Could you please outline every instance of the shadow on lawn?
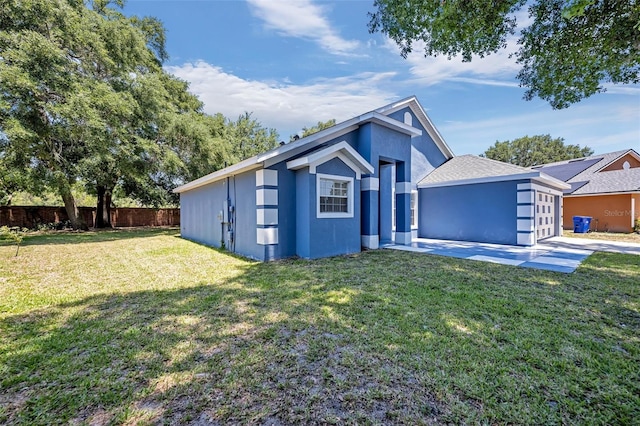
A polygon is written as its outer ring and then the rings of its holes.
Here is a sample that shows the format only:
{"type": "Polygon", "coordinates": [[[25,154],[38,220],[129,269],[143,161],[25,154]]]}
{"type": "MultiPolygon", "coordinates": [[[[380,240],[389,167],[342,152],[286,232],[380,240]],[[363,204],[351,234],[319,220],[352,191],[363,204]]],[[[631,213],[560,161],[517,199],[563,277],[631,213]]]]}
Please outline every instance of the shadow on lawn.
{"type": "Polygon", "coordinates": [[[236,423],[279,424],[306,423],[472,423],[476,422],[555,423],[600,419],[613,424],[637,413],[638,394],[633,395],[639,352],[632,346],[637,324],[616,325],[618,312],[601,309],[604,295],[620,304],[608,283],[622,285],[634,298],[633,279],[615,271],[625,267],[600,257],[586,264],[584,271],[568,275],[406,253],[377,251],[316,261],[292,260],[265,264],[247,263],[239,276],[218,282],[198,282],[187,288],[95,296],[80,301],[1,320],[0,423],[25,424],[77,423],[105,424],[127,422],[218,424],[236,423]],[[582,284],[607,277],[590,290],[582,284]]]}

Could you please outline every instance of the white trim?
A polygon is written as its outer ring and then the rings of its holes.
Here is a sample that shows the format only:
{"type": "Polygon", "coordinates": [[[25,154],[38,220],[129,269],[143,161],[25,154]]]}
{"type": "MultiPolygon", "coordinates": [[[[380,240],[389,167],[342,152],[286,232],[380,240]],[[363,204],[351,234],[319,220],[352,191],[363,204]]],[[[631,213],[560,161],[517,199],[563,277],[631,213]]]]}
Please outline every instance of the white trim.
{"type": "MultiPolygon", "coordinates": [[[[413,207],[415,211],[414,210],[415,226],[412,222],[410,225],[412,230],[416,230],[418,229],[419,217],[419,192],[416,190],[411,190],[411,195],[415,194],[415,206],[413,207]]],[[[412,207],[410,202],[410,213],[411,211],[411,207],[412,207]]]]}
{"type": "Polygon", "coordinates": [[[521,231],[532,232],[535,230],[535,220],[533,219],[517,219],[517,231],[521,231]]]}
{"type": "Polygon", "coordinates": [[[362,173],[370,174],[374,172],[373,166],[369,163],[353,148],[346,142],[346,141],[342,141],[338,143],[312,153],[306,156],[290,161],[286,163],[288,169],[293,170],[297,170],[305,167],[309,167],[309,171],[312,175],[316,173],[316,167],[334,158],[339,158],[357,174],[356,178],[360,179],[362,173]]]}
{"type": "Polygon", "coordinates": [[[631,228],[633,229],[635,226],[635,198],[631,197],[631,228]]]}
{"type": "Polygon", "coordinates": [[[278,225],[278,208],[257,208],[256,213],[257,214],[256,219],[256,225],[278,225]]]}
{"type": "Polygon", "coordinates": [[[361,235],[361,246],[366,248],[369,249],[378,249],[379,247],[379,236],[377,235],[361,235]]]}
{"type": "Polygon", "coordinates": [[[396,194],[410,194],[412,191],[412,187],[411,182],[396,182],[395,186],[395,190],[396,194]]]}
{"type": "Polygon", "coordinates": [[[181,193],[201,187],[225,178],[261,167],[261,165],[256,162],[258,156],[254,156],[229,167],[209,174],[195,180],[173,189],[173,193],[181,193]]]}
{"type": "Polygon", "coordinates": [[[535,192],[532,190],[529,190],[525,191],[521,191],[517,192],[517,204],[534,204],[535,202],[535,192]]]}
{"type": "Polygon", "coordinates": [[[531,246],[535,245],[535,240],[533,231],[529,233],[518,233],[517,236],[517,245],[531,246]]]}
{"type": "Polygon", "coordinates": [[[532,184],[530,183],[521,183],[517,184],[517,190],[519,191],[528,190],[532,189],[532,184]]]}
{"type": "Polygon", "coordinates": [[[640,191],[627,191],[625,192],[613,192],[601,193],[579,194],[564,194],[563,198],[564,197],[568,198],[581,197],[588,197],[593,196],[591,197],[602,196],[623,195],[629,195],[640,194],[640,191]]]}
{"type": "Polygon", "coordinates": [[[540,172],[536,171],[510,175],[492,176],[479,178],[463,179],[454,181],[449,181],[433,183],[418,184],[418,188],[429,188],[454,186],[497,182],[527,179],[536,180],[553,186],[559,189],[570,189],[571,186],[562,181],[540,172]]]}
{"type": "Polygon", "coordinates": [[[320,219],[333,218],[354,218],[354,179],[350,177],[317,173],[316,176],[316,218],[320,219]],[[324,179],[340,182],[347,182],[347,213],[335,212],[330,213],[326,212],[320,212],[320,193],[321,187],[320,182],[324,179]]]}
{"type": "Polygon", "coordinates": [[[278,228],[257,228],[256,230],[257,240],[257,244],[262,245],[271,245],[278,244],[278,228]]]}
{"type": "Polygon", "coordinates": [[[446,158],[449,159],[455,156],[440,134],[420,104],[415,96],[411,96],[402,100],[377,109],[376,111],[386,115],[390,115],[394,112],[404,108],[409,107],[435,143],[446,158]]]}
{"type": "Polygon", "coordinates": [[[371,177],[366,177],[361,179],[361,191],[379,191],[379,178],[371,177]]]}
{"type": "Polygon", "coordinates": [[[261,188],[263,189],[256,189],[256,206],[273,205],[278,205],[278,189],[267,189],[261,188]]]}
{"type": "Polygon", "coordinates": [[[526,218],[530,218],[534,217],[535,212],[534,211],[534,205],[532,204],[530,205],[518,205],[517,208],[517,217],[526,218]]]}
{"type": "Polygon", "coordinates": [[[405,245],[410,245],[412,241],[412,232],[395,232],[395,242],[396,244],[405,245]]]}
{"type": "Polygon", "coordinates": [[[278,186],[278,174],[277,170],[261,169],[256,171],[256,186],[263,186],[267,185],[272,186],[278,186]]]}

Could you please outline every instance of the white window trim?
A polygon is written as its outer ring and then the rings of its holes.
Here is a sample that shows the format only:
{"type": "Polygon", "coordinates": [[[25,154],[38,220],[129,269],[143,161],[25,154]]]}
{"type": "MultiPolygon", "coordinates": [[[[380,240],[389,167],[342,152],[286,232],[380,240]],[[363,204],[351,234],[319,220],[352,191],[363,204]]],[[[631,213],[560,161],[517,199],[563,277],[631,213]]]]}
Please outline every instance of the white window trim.
{"type": "Polygon", "coordinates": [[[351,177],[316,173],[316,218],[354,218],[354,179],[351,177]],[[320,197],[321,187],[320,183],[321,179],[324,179],[348,183],[347,188],[347,208],[349,210],[345,213],[339,212],[320,212],[320,197]]]}
{"type": "Polygon", "coordinates": [[[418,200],[418,191],[416,190],[411,190],[411,195],[415,194],[415,204],[414,206],[410,205],[410,212],[413,207],[414,211],[414,214],[415,224],[412,222],[410,228],[413,230],[418,229],[418,219],[419,221],[418,210],[419,203],[418,200]]]}

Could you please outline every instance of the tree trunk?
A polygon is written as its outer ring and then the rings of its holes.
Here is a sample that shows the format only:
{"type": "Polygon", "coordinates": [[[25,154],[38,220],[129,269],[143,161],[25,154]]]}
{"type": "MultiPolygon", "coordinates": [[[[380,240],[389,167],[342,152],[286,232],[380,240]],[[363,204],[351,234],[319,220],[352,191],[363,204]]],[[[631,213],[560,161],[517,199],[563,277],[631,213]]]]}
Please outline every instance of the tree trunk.
{"type": "Polygon", "coordinates": [[[108,228],[112,227],[111,218],[111,214],[112,193],[111,189],[106,187],[103,185],[97,185],[97,202],[96,221],[95,228],[108,228]]]}
{"type": "Polygon", "coordinates": [[[73,229],[78,230],[88,230],[88,226],[80,215],[75,199],[68,185],[64,185],[60,190],[61,196],[64,202],[65,208],[73,229]]]}

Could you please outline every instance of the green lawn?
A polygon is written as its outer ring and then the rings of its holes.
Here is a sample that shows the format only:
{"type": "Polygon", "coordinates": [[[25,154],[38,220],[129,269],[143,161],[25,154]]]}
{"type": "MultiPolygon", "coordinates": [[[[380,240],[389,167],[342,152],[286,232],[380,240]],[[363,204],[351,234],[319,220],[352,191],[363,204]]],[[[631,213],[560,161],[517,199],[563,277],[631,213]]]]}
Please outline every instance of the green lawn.
{"type": "Polygon", "coordinates": [[[632,424],[640,419],[640,256],[595,253],[572,275],[426,255],[382,250],[315,261],[293,260],[260,264],[180,239],[177,230],[157,230],[27,236],[17,258],[13,246],[0,246],[0,424],[298,424],[302,423],[371,424],[632,424]]]}

